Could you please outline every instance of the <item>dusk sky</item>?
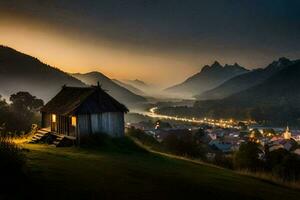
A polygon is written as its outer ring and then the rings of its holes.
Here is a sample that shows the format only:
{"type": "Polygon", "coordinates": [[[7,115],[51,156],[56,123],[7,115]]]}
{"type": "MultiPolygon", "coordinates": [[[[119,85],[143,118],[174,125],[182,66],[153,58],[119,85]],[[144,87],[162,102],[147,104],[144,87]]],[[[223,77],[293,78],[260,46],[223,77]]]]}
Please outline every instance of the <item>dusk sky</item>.
{"type": "Polygon", "coordinates": [[[223,64],[237,62],[241,65],[250,68],[262,67],[274,60],[283,56],[293,59],[300,58],[300,0],[294,0],[190,0],[75,0],[0,0],[0,43],[36,57],[49,64],[68,72],[87,72],[95,70],[102,72],[112,78],[125,79],[139,79],[165,87],[182,81],[189,76],[199,71],[203,65],[210,64],[217,59],[223,64]]]}

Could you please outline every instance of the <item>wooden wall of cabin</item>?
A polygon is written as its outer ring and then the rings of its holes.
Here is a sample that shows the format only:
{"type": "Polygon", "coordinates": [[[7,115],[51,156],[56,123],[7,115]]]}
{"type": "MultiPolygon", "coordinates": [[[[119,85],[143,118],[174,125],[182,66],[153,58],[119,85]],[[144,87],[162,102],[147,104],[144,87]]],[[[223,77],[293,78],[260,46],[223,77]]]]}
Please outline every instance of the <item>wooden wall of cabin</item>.
{"type": "Polygon", "coordinates": [[[105,133],[113,137],[120,137],[124,136],[124,114],[121,112],[110,112],[106,113],[99,114],[85,115],[79,115],[78,118],[78,129],[81,137],[85,135],[92,134],[96,134],[105,133]]]}
{"type": "Polygon", "coordinates": [[[50,117],[51,131],[56,133],[65,135],[69,136],[76,137],[76,126],[72,126],[71,121],[71,116],[66,116],[56,115],[56,122],[53,122],[50,114],[50,117]]]}

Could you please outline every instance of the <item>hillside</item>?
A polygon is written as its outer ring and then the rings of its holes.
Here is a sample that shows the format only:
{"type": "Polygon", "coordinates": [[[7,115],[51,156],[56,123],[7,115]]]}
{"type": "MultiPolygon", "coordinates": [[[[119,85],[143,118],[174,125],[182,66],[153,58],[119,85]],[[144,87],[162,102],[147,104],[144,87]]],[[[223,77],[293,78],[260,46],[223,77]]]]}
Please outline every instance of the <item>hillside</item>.
{"type": "Polygon", "coordinates": [[[27,91],[40,98],[47,101],[51,98],[60,90],[63,85],[74,86],[84,86],[86,85],[77,79],[58,69],[43,63],[35,58],[17,51],[8,47],[0,46],[0,94],[9,97],[13,93],[20,91],[27,91]]]}
{"type": "Polygon", "coordinates": [[[285,58],[281,58],[277,61],[274,61],[266,67],[267,68],[254,70],[248,73],[244,74],[234,77],[217,87],[211,90],[206,91],[198,95],[196,95],[196,98],[200,100],[211,99],[221,99],[252,87],[261,83],[268,78],[277,72],[290,65],[294,63],[294,61],[290,61],[289,59],[285,58]]]}
{"type": "Polygon", "coordinates": [[[71,75],[74,77],[89,85],[97,85],[98,80],[103,89],[107,90],[108,93],[118,100],[125,103],[125,104],[129,106],[134,104],[137,103],[144,102],[147,100],[143,97],[138,95],[119,85],[109,78],[103,74],[99,72],[92,72],[84,74],[77,73],[71,75]]]}
{"type": "Polygon", "coordinates": [[[130,84],[125,83],[116,79],[113,79],[113,81],[122,87],[123,87],[132,92],[136,94],[142,96],[146,94],[141,90],[134,86],[130,84]]]}
{"type": "Polygon", "coordinates": [[[233,77],[243,74],[248,72],[248,70],[242,67],[237,64],[231,65],[227,65],[223,66],[218,63],[219,62],[214,62],[211,66],[207,66],[209,65],[204,66],[200,72],[192,76],[186,80],[184,82],[166,89],[165,91],[171,93],[175,93],[183,95],[193,96],[216,87],[221,84],[233,77]]]}
{"type": "Polygon", "coordinates": [[[241,175],[229,170],[208,166],[201,164],[155,154],[141,150],[123,141],[114,147],[94,149],[82,148],[57,148],[45,145],[31,145],[27,144],[23,146],[29,150],[26,154],[31,170],[31,179],[32,187],[26,190],[30,199],[124,199],[195,199],[195,197],[200,199],[228,199],[232,200],[239,199],[249,200],[256,199],[268,199],[279,200],[284,199],[295,200],[299,198],[300,192],[296,190],[293,190],[260,180],[241,175]]]}

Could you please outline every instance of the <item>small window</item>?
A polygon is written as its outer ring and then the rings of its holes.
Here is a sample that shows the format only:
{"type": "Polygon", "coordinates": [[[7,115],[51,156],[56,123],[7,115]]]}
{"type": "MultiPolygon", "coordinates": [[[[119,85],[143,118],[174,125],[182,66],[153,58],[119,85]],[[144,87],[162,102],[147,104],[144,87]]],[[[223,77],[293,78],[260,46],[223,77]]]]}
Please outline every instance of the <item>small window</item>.
{"type": "Polygon", "coordinates": [[[72,116],[71,120],[71,124],[72,126],[76,126],[77,122],[77,120],[75,116],[72,116]]]}
{"type": "Polygon", "coordinates": [[[54,114],[52,114],[52,122],[54,122],[55,124],[56,120],[56,115],[54,114]]]}

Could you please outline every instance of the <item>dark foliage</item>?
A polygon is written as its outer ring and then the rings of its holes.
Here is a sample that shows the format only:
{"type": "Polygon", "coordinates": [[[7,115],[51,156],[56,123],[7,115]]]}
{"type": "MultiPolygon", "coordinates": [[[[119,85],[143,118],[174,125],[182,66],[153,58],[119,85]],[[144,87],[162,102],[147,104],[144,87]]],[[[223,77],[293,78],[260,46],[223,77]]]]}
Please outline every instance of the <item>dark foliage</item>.
{"type": "Polygon", "coordinates": [[[10,96],[10,101],[13,103],[9,104],[4,100],[0,98],[0,131],[1,135],[18,135],[23,134],[29,131],[31,127],[31,125],[35,123],[39,123],[39,115],[38,111],[41,106],[43,106],[43,101],[33,96],[27,92],[19,92],[10,96]]]}
{"type": "Polygon", "coordinates": [[[279,149],[279,150],[268,152],[266,156],[266,169],[276,176],[288,181],[292,181],[299,180],[300,178],[300,159],[298,155],[294,154],[291,153],[283,149],[279,149]]]}
{"type": "Polygon", "coordinates": [[[237,151],[234,157],[234,164],[235,168],[240,169],[246,169],[252,171],[258,171],[262,169],[263,169],[263,163],[261,159],[259,159],[259,153],[261,153],[261,150],[257,147],[259,147],[257,143],[252,142],[248,142],[241,145],[238,152],[237,151]]]}
{"type": "Polygon", "coordinates": [[[24,155],[21,149],[15,144],[7,138],[5,137],[0,137],[0,158],[1,162],[0,167],[1,176],[0,185],[0,193],[7,193],[15,191],[19,191],[23,187],[25,182],[27,178],[26,160],[24,155]]]}

